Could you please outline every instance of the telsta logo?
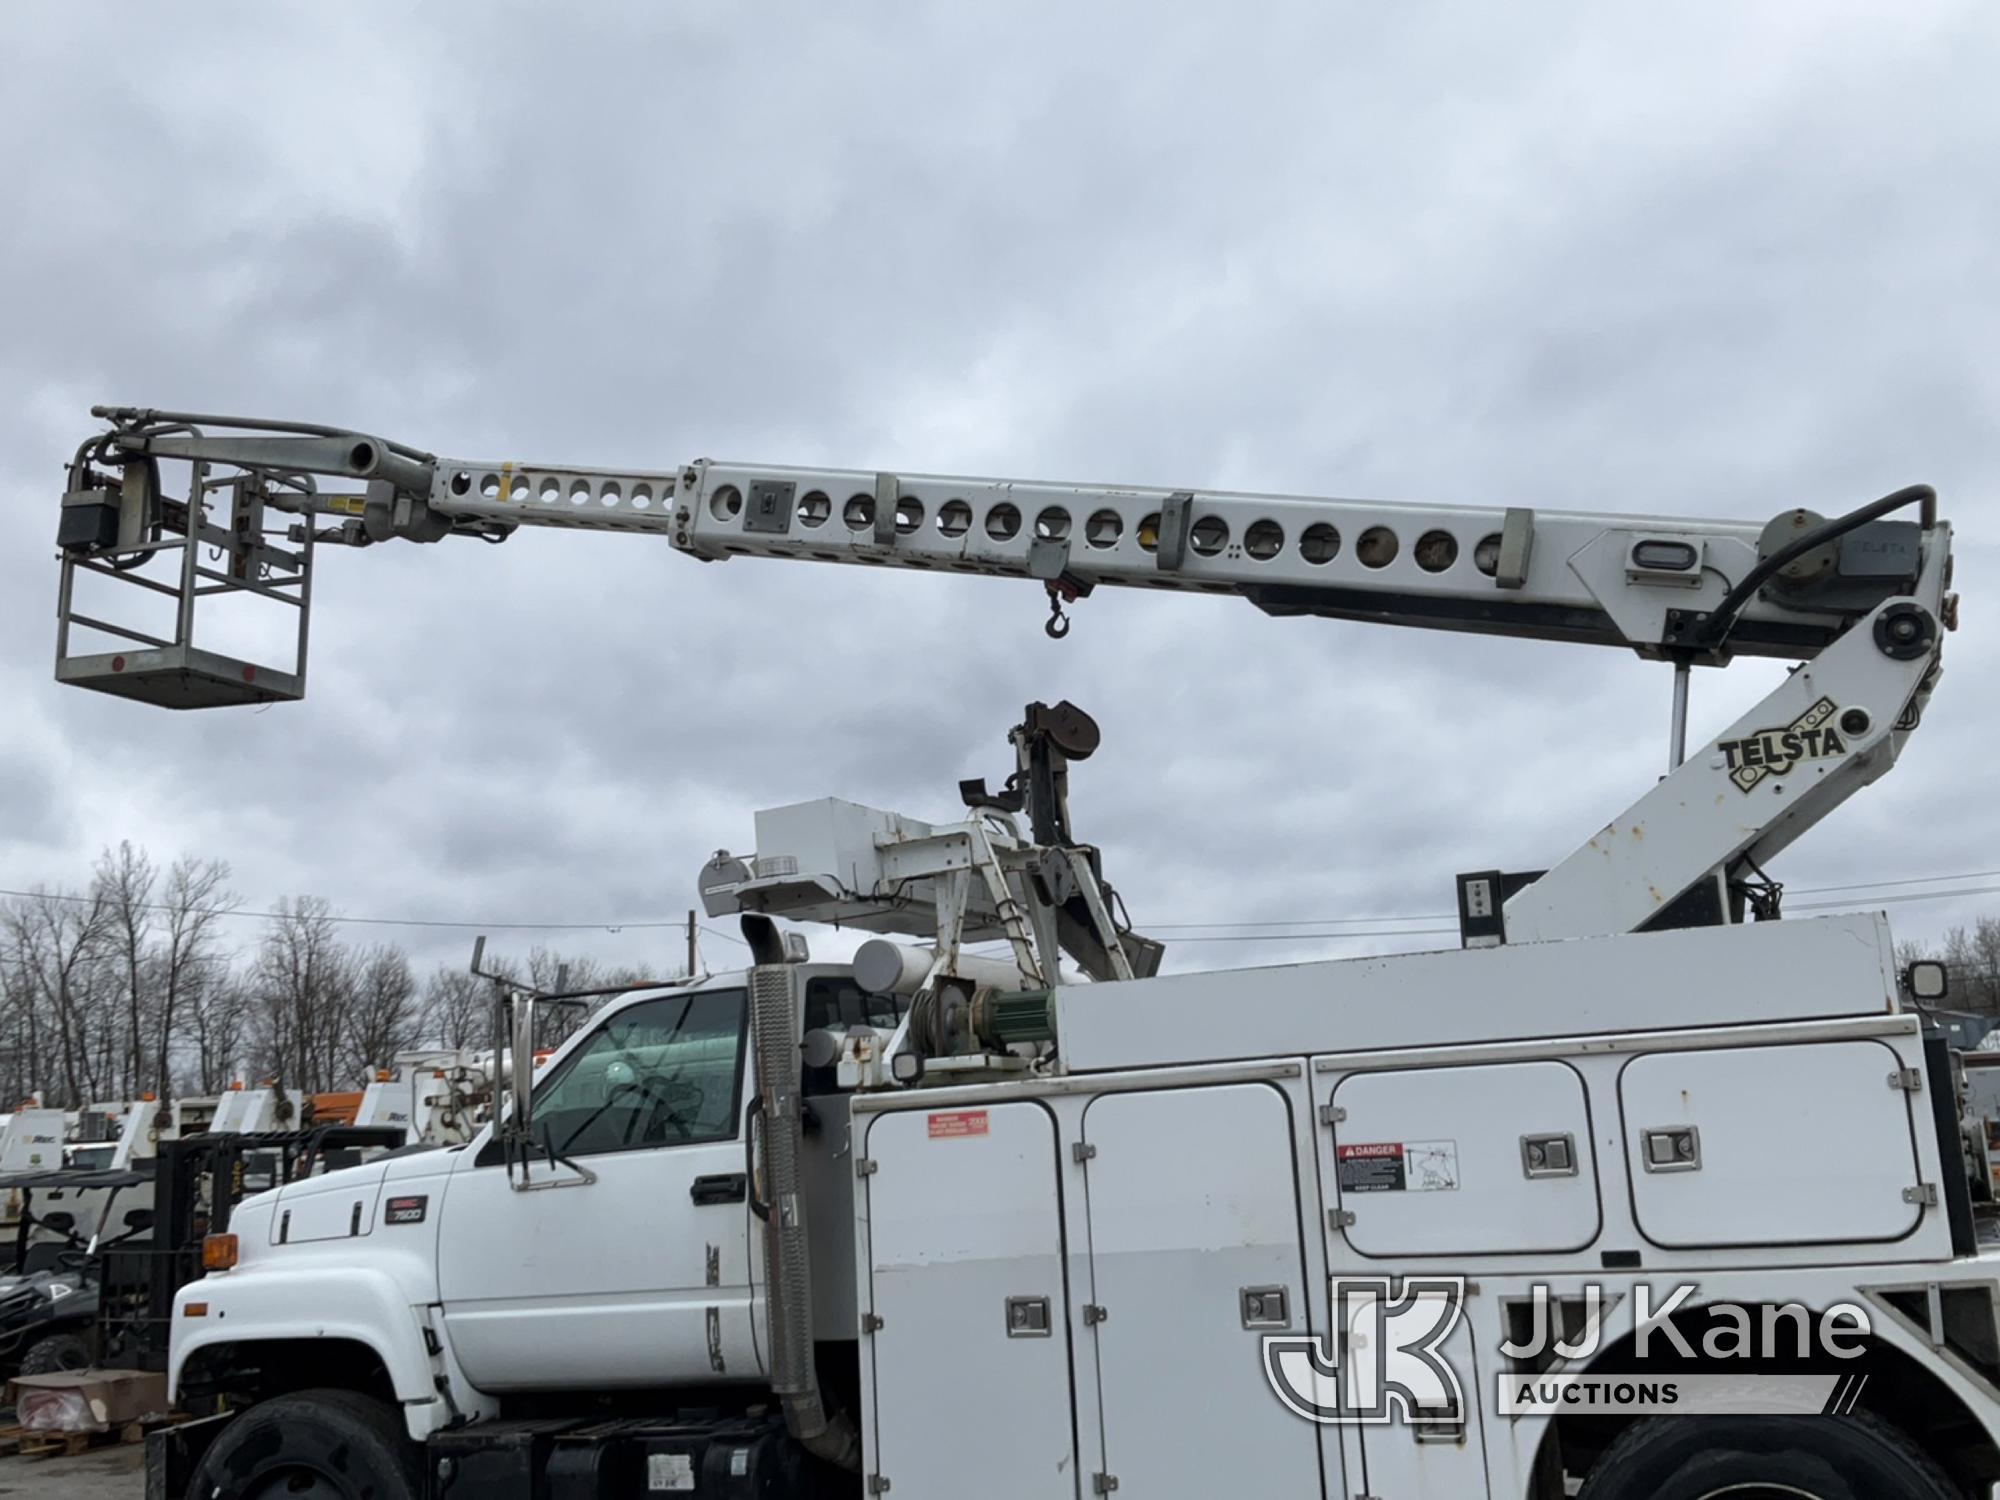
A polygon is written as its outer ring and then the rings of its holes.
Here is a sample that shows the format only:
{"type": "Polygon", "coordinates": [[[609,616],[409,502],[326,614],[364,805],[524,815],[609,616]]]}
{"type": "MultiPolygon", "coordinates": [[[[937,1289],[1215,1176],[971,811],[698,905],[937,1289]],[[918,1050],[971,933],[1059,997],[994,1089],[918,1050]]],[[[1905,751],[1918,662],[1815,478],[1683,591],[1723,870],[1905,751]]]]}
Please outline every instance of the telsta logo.
{"type": "Polygon", "coordinates": [[[1789,725],[1760,729],[1745,737],[1718,741],[1717,749],[1724,755],[1732,782],[1746,795],[1766,777],[1787,775],[1801,760],[1831,757],[1846,754],[1846,744],[1832,721],[1838,710],[1832,699],[1822,696],[1789,725]]]}

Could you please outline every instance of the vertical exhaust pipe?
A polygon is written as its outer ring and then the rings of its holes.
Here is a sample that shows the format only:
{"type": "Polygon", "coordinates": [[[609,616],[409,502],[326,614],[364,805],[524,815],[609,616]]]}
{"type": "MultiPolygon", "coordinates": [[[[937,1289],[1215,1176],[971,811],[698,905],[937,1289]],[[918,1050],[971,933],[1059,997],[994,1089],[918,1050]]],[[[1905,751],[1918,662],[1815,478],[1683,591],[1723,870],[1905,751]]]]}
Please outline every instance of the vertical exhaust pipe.
{"type": "Polygon", "coordinates": [[[767,1302],[772,1354],[771,1383],[793,1437],[815,1458],[854,1473],[861,1469],[861,1440],[849,1416],[826,1411],[815,1368],[809,1251],[805,1202],[801,1181],[801,1091],[799,1029],[791,971],[785,965],[764,963],[750,970],[750,1001],[756,1077],[761,1100],[766,1200],[767,1302]]]}

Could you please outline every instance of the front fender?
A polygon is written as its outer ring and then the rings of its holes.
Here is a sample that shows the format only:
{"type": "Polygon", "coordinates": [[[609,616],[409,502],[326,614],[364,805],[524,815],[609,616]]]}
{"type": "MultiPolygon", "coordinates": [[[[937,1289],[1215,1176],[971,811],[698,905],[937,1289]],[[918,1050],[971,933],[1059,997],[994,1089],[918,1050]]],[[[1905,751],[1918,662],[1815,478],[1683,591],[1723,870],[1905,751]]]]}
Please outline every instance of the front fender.
{"type": "Polygon", "coordinates": [[[213,1275],[185,1286],[176,1294],[168,1371],[170,1399],[179,1400],[183,1374],[190,1359],[205,1350],[280,1340],[344,1339],[366,1346],[381,1361],[413,1435],[419,1438],[450,1417],[437,1385],[425,1334],[428,1324],[426,1308],[411,1305],[393,1277],[382,1272],[349,1264],[332,1273],[311,1268],[267,1268],[213,1275]],[[190,1315],[190,1304],[206,1310],[190,1315]]]}

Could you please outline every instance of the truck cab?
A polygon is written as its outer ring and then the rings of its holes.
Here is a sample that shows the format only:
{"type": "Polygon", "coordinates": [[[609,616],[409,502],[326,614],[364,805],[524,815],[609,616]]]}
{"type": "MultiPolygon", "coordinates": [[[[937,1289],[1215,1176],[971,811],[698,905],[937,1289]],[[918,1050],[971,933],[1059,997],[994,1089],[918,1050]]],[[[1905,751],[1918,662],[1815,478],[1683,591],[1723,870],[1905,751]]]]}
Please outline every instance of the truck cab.
{"type": "MultiPolygon", "coordinates": [[[[748,976],[741,972],[627,994],[604,1005],[534,1073],[524,1151],[495,1120],[464,1146],[412,1151],[281,1187],[240,1204],[231,1220],[233,1265],[184,1288],[177,1299],[169,1372],[178,1399],[261,1399],[335,1375],[398,1408],[412,1440],[467,1418],[616,1406],[621,1395],[732,1409],[767,1397],[769,1339],[756,1175],[748,1135],[755,1082],[748,976]]],[[[850,1173],[831,1169],[846,1137],[846,1098],[833,1067],[800,1064],[809,1193],[822,1198],[825,1253],[814,1256],[816,1333],[830,1344],[855,1339],[850,1173]]],[[[902,1017],[904,1000],[865,992],[841,965],[787,965],[799,1035],[887,1032],[902,1017]]]]}

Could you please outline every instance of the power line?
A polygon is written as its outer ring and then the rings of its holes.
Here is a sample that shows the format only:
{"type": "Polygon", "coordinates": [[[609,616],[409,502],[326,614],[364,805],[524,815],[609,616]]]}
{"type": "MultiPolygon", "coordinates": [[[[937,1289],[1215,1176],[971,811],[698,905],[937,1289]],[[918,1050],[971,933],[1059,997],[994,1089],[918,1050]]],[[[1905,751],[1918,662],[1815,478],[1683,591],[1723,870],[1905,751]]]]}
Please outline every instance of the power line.
{"type": "MultiPolygon", "coordinates": [[[[1985,886],[1943,891],[1883,895],[1865,899],[1864,905],[1925,901],[1994,894],[2000,891],[2000,886],[1985,886]]],[[[1856,901],[1830,901],[1794,904],[1792,910],[1854,909],[1856,901]]]]}
{"type": "MultiPolygon", "coordinates": [[[[341,915],[328,911],[323,918],[336,924],[489,931],[610,931],[666,929],[685,930],[685,919],[655,921],[555,922],[486,921],[341,915]]],[[[104,898],[84,894],[0,888],[0,896],[52,900],[89,905],[104,898]]],[[[259,920],[281,920],[297,914],[243,907],[196,908],[217,916],[259,920]]],[[[174,910],[168,902],[133,902],[135,909],[157,911],[174,910]]]]}
{"type": "MultiPolygon", "coordinates": [[[[1298,919],[1192,923],[1150,922],[1141,924],[1149,933],[1222,929],[1235,930],[1257,928],[1326,927],[1365,923],[1390,923],[1455,920],[1456,912],[1434,912],[1403,915],[1381,915],[1358,917],[1319,917],[1298,919]]],[[[1787,888],[1789,895],[1811,895],[1853,891],[1883,890],[1916,885],[2000,877],[2000,869],[1843,884],[1787,888]]],[[[1984,887],[1955,891],[1929,892],[1903,896],[1883,896],[1883,902],[1938,899],[1995,893],[2000,887],[1984,887]]],[[[1851,905],[1846,902],[1796,903],[1792,909],[1816,910],[1851,905]]]]}
{"type": "Polygon", "coordinates": [[[1327,932],[1298,932],[1259,934],[1226,934],[1207,937],[1192,937],[1184,940],[1190,943],[1258,942],[1280,942],[1388,938],[1445,934],[1457,934],[1457,927],[1432,927],[1369,931],[1327,932]]]}
{"type": "MultiPolygon", "coordinates": [[[[1456,927],[1383,927],[1379,925],[1453,920],[1456,913],[1432,912],[1411,914],[1199,922],[1195,923],[1141,922],[1147,932],[1192,934],[1182,941],[1194,943],[1361,940],[1450,934],[1456,927]]],[[[487,932],[604,932],[685,930],[685,919],[571,921],[475,920],[340,914],[328,911],[323,920],[342,925],[487,932]]],[[[1791,895],[1811,895],[1862,891],[1895,893],[1839,900],[1789,903],[1791,911],[1851,910],[1857,905],[1896,904],[2000,895],[2000,885],[1967,886],[1947,890],[1903,891],[1904,887],[2000,877],[2000,869],[1876,881],[1792,888],[1791,895]]],[[[105,899],[87,894],[0,888],[0,896],[89,904],[105,899]]],[[[202,909],[216,916],[250,920],[283,920],[297,913],[241,906],[202,909]]],[[[743,938],[704,923],[698,930],[748,948],[743,938]]],[[[170,903],[153,901],[134,904],[141,910],[170,911],[170,903]]]]}
{"type": "Polygon", "coordinates": [[[1915,877],[1893,880],[1864,882],[1847,885],[1833,885],[1797,888],[1800,894],[1817,894],[1838,891],[1883,888],[1954,881],[2000,877],[2000,870],[1989,870],[1928,877],[1915,877]]]}
{"type": "Polygon", "coordinates": [[[1435,912],[1400,916],[1331,917],[1279,920],[1257,920],[1193,923],[1174,923],[1152,922],[1144,924],[1148,931],[1189,931],[1215,929],[1271,928],[1345,925],[1375,922],[1433,921],[1454,919],[1457,913],[1435,912]]]}

